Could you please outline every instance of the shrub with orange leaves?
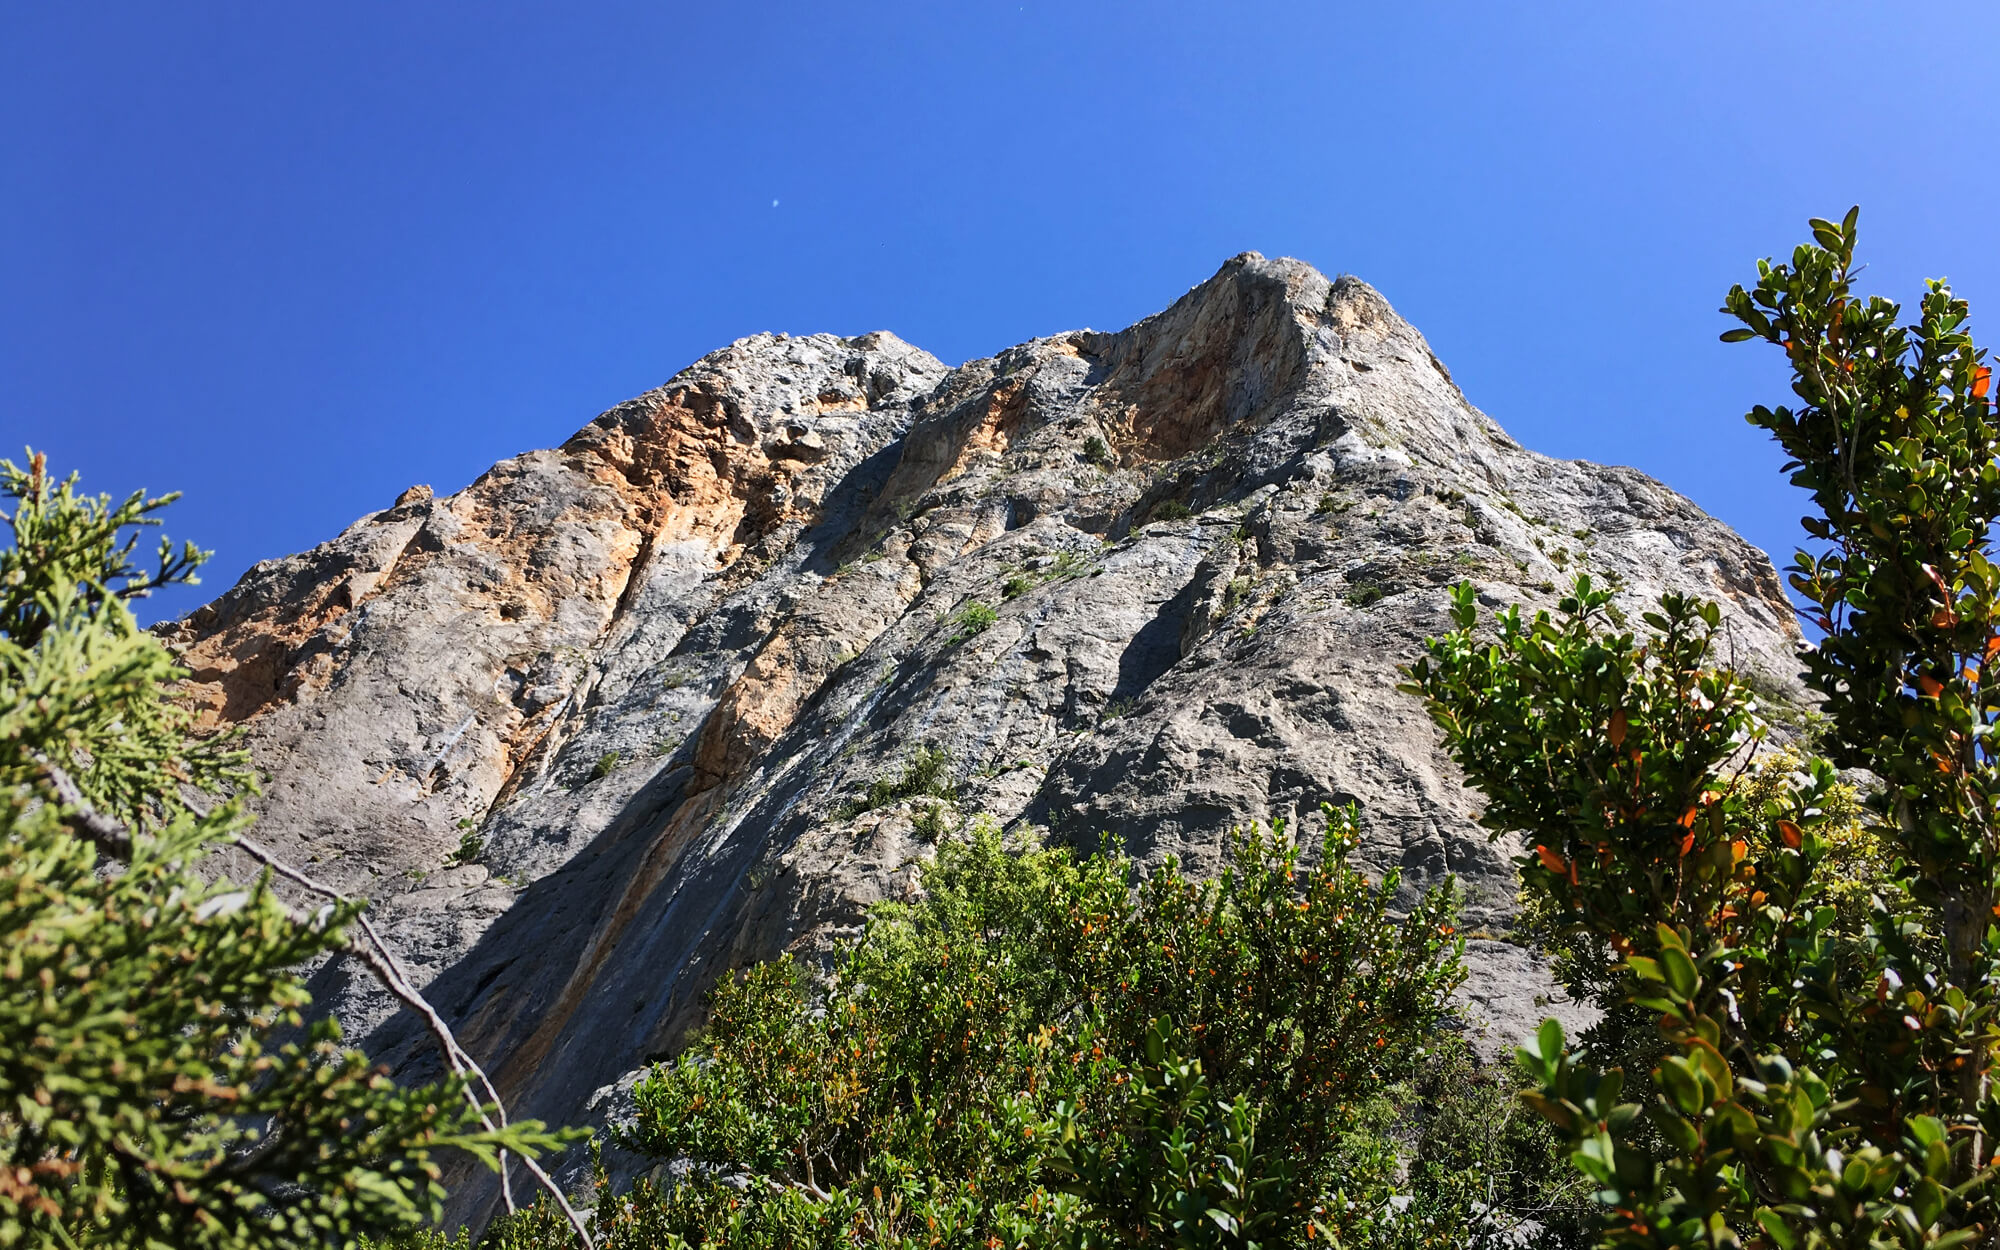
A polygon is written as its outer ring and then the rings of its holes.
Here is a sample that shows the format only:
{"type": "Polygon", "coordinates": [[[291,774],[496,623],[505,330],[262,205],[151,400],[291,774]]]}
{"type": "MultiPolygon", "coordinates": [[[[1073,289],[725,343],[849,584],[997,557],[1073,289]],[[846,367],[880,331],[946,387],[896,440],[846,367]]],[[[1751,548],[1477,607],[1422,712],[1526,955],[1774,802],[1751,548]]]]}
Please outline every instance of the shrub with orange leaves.
{"type": "Polygon", "coordinates": [[[1763,340],[1783,348],[1800,406],[1756,407],[1747,419],[1776,438],[1818,511],[1803,526],[1823,547],[1796,555],[1790,580],[1823,638],[1801,652],[1802,677],[1820,694],[1815,749],[1751,761],[1766,731],[1741,680],[1711,658],[1718,609],[1670,597],[1644,619],[1653,632],[1637,644],[1606,597],[1581,580],[1556,617],[1503,615],[1495,642],[1477,638],[1469,587],[1456,597],[1455,626],[1411,672],[1470,781],[1490,798],[1486,823],[1538,847],[1521,861],[1531,917],[1557,936],[1564,976],[1607,1008],[1607,1022],[1574,1048],[1553,1020],[1521,1055],[1539,1084],[1530,1101],[1574,1145],[1573,1161],[1599,1190],[1607,1247],[1992,1246],[2000,1214],[2000,1107],[1992,1086],[2000,1024],[2000,684],[1981,680],[2000,651],[2000,572],[1992,553],[2000,509],[2000,425],[1983,356],[1967,332],[1967,307],[1941,282],[1928,283],[1917,321],[1901,325],[1898,304],[1852,292],[1857,211],[1838,222],[1817,219],[1787,265],[1759,262],[1757,286],[1728,293],[1729,341],[1763,340]],[[1864,768],[1879,782],[1860,805],[1835,768],[1864,768]]]}

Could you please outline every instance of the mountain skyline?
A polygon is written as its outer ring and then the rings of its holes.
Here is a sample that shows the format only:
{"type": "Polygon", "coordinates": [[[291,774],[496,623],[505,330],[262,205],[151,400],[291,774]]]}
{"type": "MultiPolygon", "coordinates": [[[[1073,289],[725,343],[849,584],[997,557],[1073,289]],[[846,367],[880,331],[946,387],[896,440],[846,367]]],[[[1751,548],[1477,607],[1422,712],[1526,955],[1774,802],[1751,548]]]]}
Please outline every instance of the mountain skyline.
{"type": "Polygon", "coordinates": [[[598,409],[656,385],[716,346],[761,331],[852,336],[885,329],[955,365],[1039,335],[1130,324],[1248,248],[1364,277],[1427,331],[1474,403],[1550,454],[1634,465],[1683,491],[1785,561],[1800,507],[1773,477],[1780,458],[1739,416],[1784,394],[1776,363],[1717,343],[1721,293],[1799,236],[1803,218],[1860,204],[1869,286],[1908,301],[1925,275],[1950,275],[1979,312],[2000,284],[1969,207],[2000,194],[1995,167],[1962,151],[1996,119],[1990,93],[1953,58],[1991,33],[1990,11],[1965,2],[1907,10],[1706,4],[1659,12],[1562,3],[1519,14],[1466,5],[1425,12],[1281,2],[1227,7],[993,3],[937,14],[921,6],[503,6],[478,20],[364,4],[335,12],[55,10],[16,14],[0,47],[0,281],[0,455],[33,444],[96,491],[184,490],[172,532],[218,550],[204,588],[144,605],[151,616],[178,616],[261,560],[301,550],[420,482],[450,494],[496,460],[558,440],[598,409]]]}

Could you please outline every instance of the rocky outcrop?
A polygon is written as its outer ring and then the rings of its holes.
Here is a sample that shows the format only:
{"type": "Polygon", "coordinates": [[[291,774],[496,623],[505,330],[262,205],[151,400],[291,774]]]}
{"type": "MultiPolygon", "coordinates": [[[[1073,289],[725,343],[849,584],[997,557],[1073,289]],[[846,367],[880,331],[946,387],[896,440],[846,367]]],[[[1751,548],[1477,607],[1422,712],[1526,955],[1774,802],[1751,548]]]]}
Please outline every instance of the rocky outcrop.
{"type": "MultiPolygon", "coordinates": [[[[1488,603],[1546,604],[1575,569],[1621,581],[1636,599],[1687,590],[1724,603],[1732,658],[1779,698],[1795,697],[1796,626],[1767,558],[1644,474],[1526,452],[1465,400],[1419,334],[1365,283],[1246,252],[1167,310],[1122,332],[1058,334],[952,369],[889,335],[746,338],[598,418],[557,450],[515,457],[448,499],[419,486],[314,552],[266,564],[171,631],[211,724],[241,724],[270,782],[261,804],[263,836],[377,902],[382,923],[521,1114],[578,1122],[598,1089],[672,1049],[720,972],[786,950],[821,951],[877,899],[905,894],[937,830],[978,811],[1032,835],[1088,842],[1110,832],[1140,854],[1213,865],[1231,827],[1278,816],[1311,837],[1322,801],[1359,801],[1371,863],[1402,868],[1410,890],[1456,875],[1473,924],[1503,935],[1516,887],[1506,847],[1489,844],[1419,705],[1394,690],[1398,668],[1446,624],[1447,586],[1470,579],[1488,603]],[[955,802],[920,796],[869,807],[862,796],[922,748],[947,752],[955,802]]],[[[1533,956],[1499,940],[1474,942],[1469,1005],[1502,1038],[1536,1016],[1547,984],[1533,956]]],[[[316,987],[383,1055],[421,1073],[425,1052],[410,1022],[332,967],[316,987]]],[[[490,1196],[471,1186],[462,1215],[490,1196]]]]}

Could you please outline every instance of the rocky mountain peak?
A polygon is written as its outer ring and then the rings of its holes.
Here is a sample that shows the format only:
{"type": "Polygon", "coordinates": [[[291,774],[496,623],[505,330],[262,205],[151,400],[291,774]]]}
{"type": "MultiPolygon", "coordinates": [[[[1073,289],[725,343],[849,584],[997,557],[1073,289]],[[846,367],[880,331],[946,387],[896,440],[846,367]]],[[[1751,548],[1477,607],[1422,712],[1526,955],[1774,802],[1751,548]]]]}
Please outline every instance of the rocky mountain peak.
{"type": "MultiPolygon", "coordinates": [[[[520,1113],[571,1123],[603,1112],[599,1091],[677,1044],[717,975],[754,958],[821,952],[874,901],[908,893],[933,842],[979,812],[1020,833],[1092,844],[1107,831],[1140,853],[1213,866],[1232,826],[1281,817],[1312,839],[1323,801],[1361,804],[1367,859],[1419,889],[1450,873],[1464,885],[1472,922],[1503,933],[1516,889],[1506,847],[1490,845],[1420,706],[1394,689],[1398,667],[1446,625],[1447,587],[1470,579],[1488,603],[1546,604],[1576,569],[1621,582],[1636,599],[1687,590],[1725,605],[1733,657],[1780,701],[1796,697],[1793,618],[1768,559],[1681,497],[1636,471],[1550,459],[1522,449],[1466,400],[1418,333],[1364,282],[1245,252],[1165,310],[1122,331],[1055,334],[952,369],[892,335],[754,335],[701,359],[660,388],[606,411],[556,449],[515,456],[447,498],[417,487],[313,551],[256,566],[234,589],[169,630],[210,724],[240,724],[270,781],[261,805],[263,837],[378,903],[378,917],[520,1113]]],[[[1499,1038],[1535,1016],[1548,984],[1529,952],[1485,938],[1473,944],[1470,1002],[1499,1038]]],[[[392,1061],[422,1071],[423,1039],[388,1004],[332,968],[315,989],[392,1061]]]]}

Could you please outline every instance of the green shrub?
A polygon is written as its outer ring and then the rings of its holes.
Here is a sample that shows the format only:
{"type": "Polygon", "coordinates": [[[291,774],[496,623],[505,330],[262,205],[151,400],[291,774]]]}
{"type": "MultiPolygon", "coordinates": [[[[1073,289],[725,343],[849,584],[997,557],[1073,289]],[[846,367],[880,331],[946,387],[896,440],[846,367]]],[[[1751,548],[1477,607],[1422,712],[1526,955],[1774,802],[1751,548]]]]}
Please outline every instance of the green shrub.
{"type": "Polygon", "coordinates": [[[1087,463],[1100,466],[1108,464],[1111,459],[1109,447],[1101,437],[1091,436],[1084,441],[1082,456],[1087,463]]]}
{"type": "Polygon", "coordinates": [[[955,826],[950,805],[942,801],[923,805],[915,815],[912,822],[914,831],[928,841],[935,842],[940,841],[954,831],[955,826]]]}
{"type": "Polygon", "coordinates": [[[1256,587],[1256,579],[1246,576],[1232,578],[1227,584],[1220,608],[1221,615],[1227,616],[1249,601],[1256,587]]]}
{"type": "Polygon", "coordinates": [[[1214,1247],[1263,1244],[1319,1222],[1297,1160],[1283,1152],[1284,1142],[1258,1141],[1264,1111],[1241,1092],[1226,1100],[1211,1085],[1200,1061],[1180,1058],[1181,1039],[1166,1021],[1156,1021],[1144,1039],[1144,1057],[1129,1071],[1129,1086],[1107,1126],[1078,1106],[1064,1105],[1057,1116],[1059,1141],[1045,1165],[1060,1191],[1080,1198],[1089,1225],[1080,1224],[1046,1239],[1084,1246],[1152,1245],[1214,1247]]]}
{"type": "Polygon", "coordinates": [[[1780,347],[1799,407],[1755,407],[1748,419],[1780,442],[1791,482],[1813,496],[1803,527],[1823,547],[1795,555],[1790,581],[1823,636],[1798,661],[1822,699],[1810,752],[1754,759],[1769,729],[1753,681],[1718,662],[1726,631],[1718,604],[1666,594],[1632,626],[1606,591],[1579,574],[1553,614],[1509,609],[1484,626],[1470,584],[1454,589],[1453,626],[1409,672],[1471,784],[1486,796],[1483,823],[1533,849],[1519,862],[1539,920],[1559,926],[1560,972],[1607,1011],[1577,1047],[1551,1019],[1521,1055],[1535,1086],[1526,1096],[1554,1128],[1604,1209],[1606,1246],[1925,1247],[1991,1245],[2000,1215],[2000,1106],[1991,1089],[2000,1038],[2000,759],[1990,735],[2000,716],[2000,574],[1992,557],[2000,506],[2000,424],[1985,358],[1967,333],[1968,306],[1934,280],[1911,323],[1891,300],[1853,295],[1856,210],[1839,223],[1816,219],[1788,263],[1759,262],[1756,289],[1732,288],[1724,309],[1741,323],[1722,337],[1780,347]],[[1862,803],[1839,769],[1862,768],[1879,781],[1862,803]]]}
{"type": "Polygon", "coordinates": [[[1151,521],[1174,521],[1188,518],[1194,514],[1187,504],[1177,499],[1166,499],[1155,505],[1150,514],[1151,521]]]}
{"type": "Polygon", "coordinates": [[[590,780],[598,780],[607,776],[617,768],[621,760],[621,752],[615,748],[605,752],[596,760],[589,774],[590,780]]]}
{"type": "MultiPolygon", "coordinates": [[[[455,864],[468,864],[477,860],[484,850],[483,839],[475,827],[463,828],[460,843],[452,855],[449,862],[455,864]]],[[[470,822],[460,822],[463,826],[470,822]]]]}
{"type": "Polygon", "coordinates": [[[1064,551],[1057,554],[1051,563],[1039,570],[1031,571],[1024,570],[1013,573],[1003,582],[1002,593],[1004,598],[1014,598],[1044,584],[1058,580],[1082,576],[1091,569],[1086,560],[1075,552],[1064,551]]]}
{"type": "Polygon", "coordinates": [[[925,745],[917,747],[899,775],[879,777],[869,785],[863,795],[845,810],[849,816],[882,807],[910,798],[928,796],[949,802],[957,800],[957,786],[951,775],[951,757],[947,751],[925,745]]]}
{"type": "Polygon", "coordinates": [[[1301,1242],[1308,1224],[1347,1220],[1326,1205],[1337,1190],[1380,1212],[1397,1185],[1395,1152],[1370,1176],[1354,1171],[1357,1108],[1397,1083],[1413,1081],[1456,1043],[1442,1030],[1448,994],[1462,977],[1448,892],[1428,893],[1398,922],[1387,911],[1401,886],[1395,874],[1374,885],[1346,862],[1358,839],[1350,816],[1333,812],[1318,862],[1305,866],[1280,832],[1238,837],[1222,878],[1197,882],[1169,860],[1141,884],[1124,856],[1010,846],[983,817],[924,870],[921,902],[877,905],[830,982],[818,987],[790,961],[759,965],[716,989],[709,1025],[687,1052],[639,1085],[637,1126],[626,1144],[660,1158],[687,1157],[697,1170],[670,1195],[643,1189],[623,1210],[662,1247],[669,1232],[698,1244],[980,1246],[1240,1245],[1301,1242]]]}

